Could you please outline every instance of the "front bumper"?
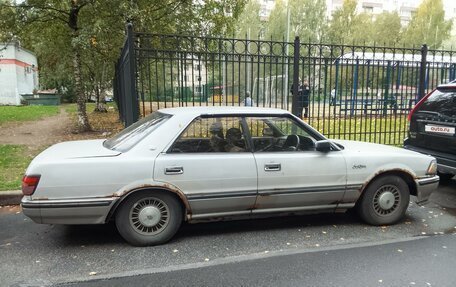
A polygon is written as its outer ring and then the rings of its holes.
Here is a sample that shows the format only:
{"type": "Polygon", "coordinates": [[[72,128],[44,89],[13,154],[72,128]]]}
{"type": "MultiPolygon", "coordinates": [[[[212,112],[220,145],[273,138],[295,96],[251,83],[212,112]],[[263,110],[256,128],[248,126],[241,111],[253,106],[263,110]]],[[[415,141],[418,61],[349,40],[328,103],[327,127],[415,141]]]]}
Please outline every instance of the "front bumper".
{"type": "Polygon", "coordinates": [[[51,200],[33,200],[26,196],[24,196],[21,201],[23,213],[37,223],[50,224],[100,224],[105,223],[108,215],[117,198],[101,198],[79,199],[51,200]]]}
{"type": "Polygon", "coordinates": [[[437,188],[439,184],[439,176],[435,175],[436,176],[429,177],[419,178],[415,180],[416,185],[417,189],[417,199],[416,203],[420,205],[427,203],[432,192],[437,189],[437,188]]]}

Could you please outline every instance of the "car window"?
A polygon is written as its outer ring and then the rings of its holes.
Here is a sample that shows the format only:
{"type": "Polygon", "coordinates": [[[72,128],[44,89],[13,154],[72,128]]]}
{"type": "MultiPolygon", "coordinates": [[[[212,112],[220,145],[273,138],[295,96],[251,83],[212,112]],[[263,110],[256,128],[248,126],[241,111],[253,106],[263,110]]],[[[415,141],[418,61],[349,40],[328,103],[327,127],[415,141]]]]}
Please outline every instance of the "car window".
{"type": "Polygon", "coordinates": [[[315,150],[315,145],[316,139],[310,134],[300,125],[293,120],[287,117],[277,116],[279,117],[251,117],[246,119],[252,139],[254,148],[254,151],[258,152],[269,151],[279,152],[286,151],[302,151],[315,150]]]}
{"type": "Polygon", "coordinates": [[[452,90],[435,90],[422,104],[419,108],[417,112],[427,111],[440,113],[442,115],[450,117],[456,117],[456,89],[452,90]]]}
{"type": "Polygon", "coordinates": [[[172,146],[169,152],[174,153],[186,153],[209,152],[243,152],[248,151],[240,117],[205,117],[195,119],[185,130],[179,137],[172,146]]]}
{"type": "Polygon", "coordinates": [[[154,112],[146,117],[140,120],[128,127],[123,130],[119,133],[103,142],[104,147],[114,150],[122,152],[128,151],[130,149],[139,142],[145,137],[171,117],[171,115],[158,112],[154,112]]]}

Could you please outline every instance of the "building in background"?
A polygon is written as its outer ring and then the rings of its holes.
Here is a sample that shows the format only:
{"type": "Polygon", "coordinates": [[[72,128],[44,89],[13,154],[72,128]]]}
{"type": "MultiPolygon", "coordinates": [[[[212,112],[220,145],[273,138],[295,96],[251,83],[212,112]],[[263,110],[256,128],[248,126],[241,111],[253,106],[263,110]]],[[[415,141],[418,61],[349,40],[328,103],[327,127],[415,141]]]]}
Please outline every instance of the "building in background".
{"type": "MultiPolygon", "coordinates": [[[[371,14],[375,19],[375,16],[384,12],[397,12],[401,18],[402,25],[404,26],[408,24],[417,10],[419,6],[424,0],[358,0],[357,11],[359,13],[363,12],[371,14]]],[[[443,4],[445,12],[445,20],[456,18],[456,1],[452,0],[443,0],[443,4]]],[[[327,12],[327,17],[331,18],[334,12],[342,7],[344,0],[326,0],[327,12]]]]}
{"type": "Polygon", "coordinates": [[[39,88],[38,77],[38,68],[37,57],[31,52],[21,47],[18,41],[12,43],[4,44],[0,43],[0,105],[21,105],[21,95],[26,94],[31,94],[39,88]]]}

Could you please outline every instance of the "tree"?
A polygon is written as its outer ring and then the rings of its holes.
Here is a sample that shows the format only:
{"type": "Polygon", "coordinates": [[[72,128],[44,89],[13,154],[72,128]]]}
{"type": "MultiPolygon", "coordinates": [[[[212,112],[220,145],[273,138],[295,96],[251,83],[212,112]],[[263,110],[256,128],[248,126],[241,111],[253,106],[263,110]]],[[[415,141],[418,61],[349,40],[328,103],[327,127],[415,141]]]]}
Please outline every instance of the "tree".
{"type": "Polygon", "coordinates": [[[404,32],[403,43],[408,46],[420,46],[423,44],[427,44],[429,48],[435,49],[440,48],[443,42],[449,38],[452,27],[452,21],[444,19],[445,12],[444,12],[442,0],[424,0],[418,8],[404,32]]]}
{"type": "Polygon", "coordinates": [[[250,39],[259,39],[260,34],[263,28],[263,24],[260,17],[260,3],[256,0],[248,1],[239,17],[239,18],[236,24],[236,37],[241,38],[246,37],[250,39]]]}
{"type": "Polygon", "coordinates": [[[155,1],[143,0],[124,1],[120,0],[28,0],[18,3],[7,0],[0,0],[0,36],[4,42],[16,37],[21,40],[23,46],[32,50],[37,54],[40,67],[40,83],[47,87],[61,87],[61,90],[73,91],[78,105],[77,122],[79,131],[91,130],[85,107],[85,102],[89,93],[100,94],[110,86],[114,71],[114,62],[118,58],[125,36],[125,25],[127,21],[133,22],[137,31],[204,35],[205,34],[220,35],[233,32],[234,19],[240,14],[244,1],[227,0],[223,1],[212,0],[204,1],[170,0],[155,1]]]}
{"type": "Polygon", "coordinates": [[[372,40],[370,38],[372,27],[372,23],[371,16],[365,13],[356,14],[357,0],[344,0],[343,5],[341,8],[335,11],[329,25],[328,34],[328,41],[332,43],[339,44],[345,43],[348,44],[361,44],[368,43],[372,40]]]}
{"type": "Polygon", "coordinates": [[[287,31],[287,9],[285,3],[281,0],[277,0],[274,7],[269,16],[266,27],[265,39],[267,40],[282,41],[286,39],[287,31]]]}
{"type": "Polygon", "coordinates": [[[290,22],[292,31],[291,35],[299,36],[302,41],[318,42],[322,40],[324,31],[327,29],[326,24],[326,3],[322,0],[289,0],[288,4],[291,13],[290,22]]]}
{"type": "Polygon", "coordinates": [[[400,15],[396,12],[384,12],[376,16],[373,27],[372,41],[380,45],[391,46],[397,45],[397,43],[400,43],[402,29],[400,15]]]}

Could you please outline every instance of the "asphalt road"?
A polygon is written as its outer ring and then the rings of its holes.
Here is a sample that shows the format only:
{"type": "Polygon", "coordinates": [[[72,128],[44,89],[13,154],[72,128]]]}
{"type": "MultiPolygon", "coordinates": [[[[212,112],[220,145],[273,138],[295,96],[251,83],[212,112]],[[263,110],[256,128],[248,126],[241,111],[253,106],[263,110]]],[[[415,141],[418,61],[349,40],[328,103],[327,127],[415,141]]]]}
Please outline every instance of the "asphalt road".
{"type": "Polygon", "coordinates": [[[134,276],[67,284],[63,286],[93,287],[118,286],[268,286],[346,286],[354,287],[377,286],[428,286],[452,287],[456,286],[455,268],[456,264],[456,234],[429,237],[402,242],[369,246],[359,246],[340,249],[324,250],[316,252],[309,251],[302,253],[270,256],[262,258],[191,268],[134,276]]]}
{"type": "MultiPolygon", "coordinates": [[[[184,225],[173,240],[166,245],[144,248],[131,247],[122,240],[112,224],[101,226],[61,226],[41,225],[33,223],[22,214],[19,207],[4,207],[0,209],[0,286],[39,286],[75,282],[80,283],[88,280],[111,279],[137,275],[136,279],[149,279],[147,274],[156,274],[193,267],[229,268],[255,260],[263,264],[271,264],[268,268],[281,265],[281,257],[299,261],[295,254],[313,254],[308,256],[317,256],[319,251],[343,249],[333,257],[342,258],[343,253],[365,245],[380,244],[379,248],[386,243],[408,240],[411,238],[431,236],[430,241],[435,240],[436,252],[454,252],[454,245],[447,244],[447,249],[442,251],[444,243],[437,240],[447,240],[445,234],[450,235],[456,233],[456,180],[450,183],[441,187],[431,198],[432,202],[423,208],[411,203],[405,220],[397,225],[385,227],[375,227],[362,224],[356,216],[349,214],[333,214],[287,217],[267,219],[184,225]]],[[[340,271],[340,277],[353,261],[327,261],[331,270],[335,268],[340,271]]],[[[354,268],[348,278],[354,279],[364,269],[354,268]]],[[[405,267],[395,275],[391,273],[383,278],[401,277],[405,269],[414,271],[405,267]]],[[[364,260],[362,266],[366,265],[371,259],[367,256],[356,255],[364,260]]],[[[446,262],[436,264],[435,269],[441,268],[444,273],[446,262]]],[[[308,277],[298,277],[290,285],[297,284],[308,277]]],[[[410,261],[423,260],[415,250],[415,259],[410,261]]],[[[202,269],[212,272],[223,272],[219,269],[202,269]]],[[[316,257],[309,257],[305,262],[314,262],[316,257]]],[[[263,285],[258,281],[248,283],[254,285],[263,285]]],[[[327,269],[321,267],[324,274],[329,274],[327,269]]],[[[313,279],[323,278],[321,274],[313,279]]],[[[301,268],[311,268],[303,264],[301,268]]],[[[388,261],[383,264],[388,267],[388,261]]],[[[231,285],[228,280],[225,285],[231,285]]],[[[377,270],[371,267],[372,272],[377,270]]]]}

